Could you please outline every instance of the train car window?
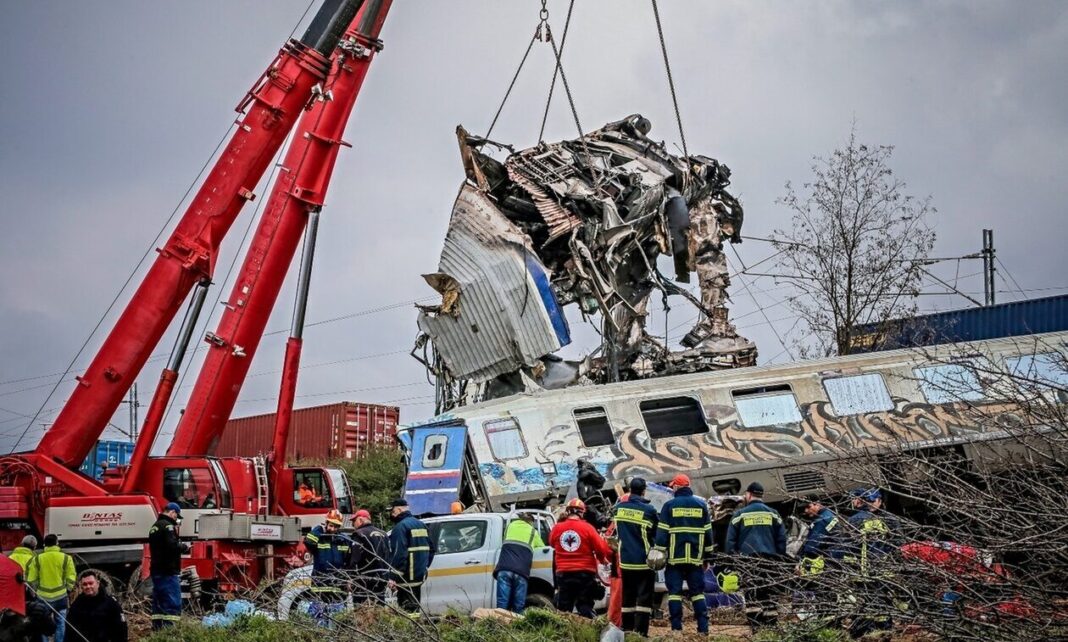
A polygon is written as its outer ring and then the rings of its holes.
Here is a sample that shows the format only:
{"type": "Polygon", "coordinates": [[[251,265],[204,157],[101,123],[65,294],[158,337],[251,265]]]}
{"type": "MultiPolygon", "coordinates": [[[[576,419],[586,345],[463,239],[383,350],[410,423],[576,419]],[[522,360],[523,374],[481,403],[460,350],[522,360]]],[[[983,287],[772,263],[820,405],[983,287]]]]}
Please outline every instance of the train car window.
{"type": "Polygon", "coordinates": [[[1068,361],[1063,354],[1055,352],[1024,355],[1007,359],[1006,363],[1013,378],[1025,385],[1029,382],[1034,382],[1044,386],[1064,388],[1068,386],[1068,361]]]}
{"type": "Polygon", "coordinates": [[[799,407],[795,398],[788,386],[774,386],[770,387],[732,391],[732,396],[742,425],[748,428],[752,428],[801,423],[802,419],[799,407]]]}
{"type": "Polygon", "coordinates": [[[936,404],[981,401],[986,397],[982,384],[975,370],[967,364],[956,363],[915,368],[914,372],[919,378],[919,385],[928,403],[936,404]]]}
{"type": "Polygon", "coordinates": [[[859,375],[823,379],[823,385],[836,415],[844,416],[886,411],[894,409],[894,403],[881,374],[863,374],[859,375]]]}
{"type": "Polygon", "coordinates": [[[528,453],[518,422],[513,418],[509,417],[484,422],[483,426],[491,451],[495,458],[499,460],[518,459],[526,457],[528,453]]]}
{"type": "Polygon", "coordinates": [[[587,447],[598,447],[613,444],[615,440],[611,428],[606,411],[602,406],[575,409],[573,412],[583,444],[587,447]]]}
{"type": "Polygon", "coordinates": [[[443,434],[428,435],[424,440],[422,464],[423,468],[439,468],[444,465],[447,442],[447,436],[443,434]]]}
{"type": "Polygon", "coordinates": [[[708,433],[709,429],[699,401],[692,397],[682,396],[678,397],[645,400],[639,403],[639,410],[651,438],[663,438],[708,433]]]}

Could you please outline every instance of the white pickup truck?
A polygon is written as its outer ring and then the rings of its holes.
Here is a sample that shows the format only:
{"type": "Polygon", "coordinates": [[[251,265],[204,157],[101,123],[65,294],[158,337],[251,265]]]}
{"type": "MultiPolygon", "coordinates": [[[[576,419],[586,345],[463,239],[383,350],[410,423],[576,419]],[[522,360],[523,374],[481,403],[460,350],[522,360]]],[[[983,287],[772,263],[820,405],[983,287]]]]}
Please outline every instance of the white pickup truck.
{"type": "MultiPolygon", "coordinates": [[[[496,591],[493,570],[500,552],[506,528],[510,520],[517,518],[515,513],[465,513],[456,515],[429,517],[423,520],[437,545],[437,551],[422,593],[422,610],[431,615],[440,615],[451,609],[469,613],[478,608],[495,606],[496,591]]],[[[551,607],[553,595],[552,550],[547,546],[535,550],[532,571],[528,586],[527,606],[551,607]]],[[[289,572],[284,579],[278,606],[278,617],[285,620],[292,610],[304,611],[310,600],[311,572],[313,568],[309,565],[289,572]]],[[[552,515],[545,511],[523,511],[535,514],[536,525],[546,544],[555,521],[552,515]]]]}

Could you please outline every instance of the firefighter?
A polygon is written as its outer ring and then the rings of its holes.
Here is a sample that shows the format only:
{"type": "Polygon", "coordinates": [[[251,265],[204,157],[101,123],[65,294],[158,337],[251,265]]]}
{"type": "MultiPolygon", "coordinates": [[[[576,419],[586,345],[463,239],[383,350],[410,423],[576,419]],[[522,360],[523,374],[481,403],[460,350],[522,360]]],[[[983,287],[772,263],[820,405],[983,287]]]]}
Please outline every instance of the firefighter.
{"type": "Polygon", "coordinates": [[[592,525],[584,519],[586,506],[582,500],[575,498],[569,501],[565,508],[565,519],[556,524],[550,534],[550,545],[554,550],[554,558],[557,591],[556,600],[557,609],[567,613],[577,609],[579,616],[592,619],[596,616],[592,605],[605,594],[598,576],[598,563],[607,563],[611,553],[609,546],[592,525]]]}
{"type": "Polygon", "coordinates": [[[803,577],[809,577],[821,574],[825,570],[828,558],[832,557],[837,548],[837,538],[841,531],[840,520],[835,513],[817,501],[808,501],[803,504],[803,515],[813,522],[800,551],[801,561],[798,568],[798,573],[803,577]]]}
{"type": "Polygon", "coordinates": [[[171,502],[166,505],[149,532],[150,570],[152,585],[152,593],[151,618],[153,631],[176,624],[180,620],[181,608],[181,591],[180,587],[181,555],[188,550],[188,544],[182,543],[179,537],[179,528],[181,509],[177,503],[171,502]]]}
{"type": "Polygon", "coordinates": [[[633,478],[629,485],[629,494],[624,501],[616,505],[613,513],[616,535],[619,542],[618,562],[622,579],[622,630],[636,632],[643,637],[647,637],[652,610],[652,604],[656,578],[655,572],[648,565],[647,560],[651,544],[656,539],[658,515],[656,510],[644,496],[647,484],[643,478],[633,478]]]}
{"type": "Polygon", "coordinates": [[[304,542],[306,548],[313,558],[313,591],[322,593],[335,592],[343,587],[344,579],[344,570],[351,556],[353,541],[346,535],[341,532],[343,517],[338,510],[332,509],[326,514],[323,525],[314,527],[305,537],[304,542]]]}
{"type": "Polygon", "coordinates": [[[667,587],[669,613],[672,630],[681,630],[683,611],[683,584],[686,584],[696,620],[699,633],[708,633],[707,605],[704,594],[704,564],[710,562],[714,546],[712,536],[710,515],[706,503],[694,495],[687,474],[677,474],[669,485],[674,491],[674,498],[665,503],[660,513],[656,535],[656,549],[666,554],[665,583],[667,587]]]}
{"type": "Polygon", "coordinates": [[[756,559],[743,570],[742,583],[747,586],[747,617],[752,625],[765,623],[772,618],[767,615],[775,581],[770,563],[763,560],[780,560],[786,555],[786,532],[782,517],[763,502],[764,488],[759,482],[753,482],[747,488],[744,497],[746,505],[733,514],[729,525],[725,549],[726,553],[756,559]]]}
{"type": "Polygon", "coordinates": [[[9,556],[9,558],[19,564],[24,574],[27,573],[30,561],[36,556],[36,547],[38,542],[35,536],[31,535],[26,535],[21,541],[21,545],[13,549],[9,556]]]}
{"type": "Polygon", "coordinates": [[[844,567],[851,571],[854,586],[864,604],[863,613],[853,621],[849,633],[854,637],[860,637],[874,631],[891,629],[893,624],[891,612],[898,606],[889,580],[894,576],[888,564],[888,557],[900,541],[900,524],[897,518],[883,510],[883,495],[879,488],[860,488],[852,491],[852,505],[856,512],[848,519],[848,540],[842,548],[842,562],[844,567]]]}
{"type": "Polygon", "coordinates": [[[426,579],[436,551],[436,544],[430,537],[426,525],[411,514],[407,501],[402,498],[391,501],[391,516],[394,526],[389,535],[391,554],[391,569],[394,577],[390,582],[397,592],[398,605],[403,610],[412,614],[419,614],[421,607],[422,586],[426,579]]]}
{"type": "Polygon", "coordinates": [[[496,583],[496,607],[520,614],[524,612],[529,578],[533,562],[534,550],[545,545],[534,524],[534,514],[529,512],[521,512],[516,519],[512,519],[508,524],[498,560],[492,574],[496,583]]]}
{"type": "Polygon", "coordinates": [[[388,583],[388,561],[390,557],[389,539],[387,534],[373,524],[369,511],[361,509],[357,511],[353,519],[355,530],[352,538],[354,542],[349,567],[355,570],[358,576],[356,589],[354,593],[354,602],[358,604],[370,601],[384,604],[386,588],[388,583]]]}

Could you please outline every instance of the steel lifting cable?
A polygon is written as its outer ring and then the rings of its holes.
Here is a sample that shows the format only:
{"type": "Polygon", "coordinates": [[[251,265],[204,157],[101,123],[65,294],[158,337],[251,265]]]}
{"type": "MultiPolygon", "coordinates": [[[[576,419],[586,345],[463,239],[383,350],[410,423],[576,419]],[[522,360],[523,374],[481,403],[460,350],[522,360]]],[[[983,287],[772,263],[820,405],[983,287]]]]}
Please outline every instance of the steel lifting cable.
{"type": "MultiPolygon", "coordinates": [[[[559,71],[555,66],[550,86],[539,133],[538,142],[543,142],[545,129],[548,115],[559,71]]],[[[560,45],[560,55],[562,56],[566,43],[574,5],[574,0],[571,0],[565,21],[564,29],[560,45]]]]}
{"type": "Polygon", "coordinates": [[[686,158],[688,167],[692,169],[692,165],[689,161],[689,157],[687,145],[684,133],[682,120],[671,69],[659,12],[658,7],[657,0],[651,0],[657,30],[672,100],[684,155],[686,158]]]}
{"type": "MultiPolygon", "coordinates": [[[[538,39],[540,31],[540,22],[539,27],[535,31],[518,66],[512,79],[486,133],[485,138],[489,138],[515,85],[517,80],[534,44],[538,39]]],[[[547,11],[543,10],[547,16],[547,11]]]]}

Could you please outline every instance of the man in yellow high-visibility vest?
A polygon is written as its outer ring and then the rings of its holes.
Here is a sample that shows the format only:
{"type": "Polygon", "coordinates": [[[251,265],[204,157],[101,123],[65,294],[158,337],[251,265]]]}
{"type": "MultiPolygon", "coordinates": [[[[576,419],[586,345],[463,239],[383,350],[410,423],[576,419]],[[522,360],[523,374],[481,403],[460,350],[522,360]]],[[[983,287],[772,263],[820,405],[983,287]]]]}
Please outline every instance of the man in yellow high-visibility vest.
{"type": "Polygon", "coordinates": [[[54,613],[56,625],[55,642],[63,642],[65,630],[66,613],[69,606],[69,594],[74,588],[76,581],[75,563],[70,555],[62,551],[58,544],[58,537],[54,534],[47,534],[44,539],[44,549],[28,563],[27,581],[40,599],[46,602],[54,613]]]}

